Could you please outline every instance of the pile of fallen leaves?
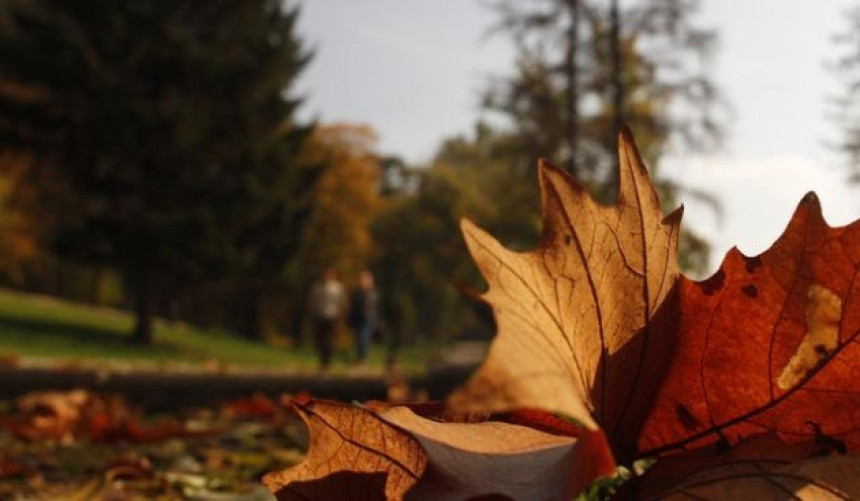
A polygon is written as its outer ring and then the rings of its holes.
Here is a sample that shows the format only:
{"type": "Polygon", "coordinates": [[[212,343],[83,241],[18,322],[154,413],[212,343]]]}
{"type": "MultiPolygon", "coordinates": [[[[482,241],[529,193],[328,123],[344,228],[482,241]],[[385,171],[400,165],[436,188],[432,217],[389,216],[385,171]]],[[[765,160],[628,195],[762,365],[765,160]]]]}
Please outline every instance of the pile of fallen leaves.
{"type": "Polygon", "coordinates": [[[543,206],[543,236],[536,250],[514,253],[467,221],[462,226],[470,250],[490,286],[484,298],[493,308],[499,332],[485,361],[473,377],[442,405],[348,404],[301,398],[291,403],[307,424],[311,438],[307,458],[298,466],[263,477],[278,499],[572,499],[588,487],[591,495],[621,499],[860,499],[860,346],[860,223],[833,229],[824,222],[817,198],[812,193],[802,199],[785,232],[767,252],[752,258],[730,250],[717,274],[699,283],[677,272],[677,248],[681,209],[663,218],[660,202],[628,131],[619,138],[620,192],[614,207],[599,206],[566,172],[544,162],[539,166],[543,206]]]}
{"type": "Polygon", "coordinates": [[[145,500],[150,499],[173,500],[264,501],[272,498],[258,480],[265,471],[291,465],[300,461],[307,440],[305,431],[297,417],[280,403],[262,395],[231,401],[212,409],[189,409],[152,417],[131,406],[121,397],[82,390],[31,393],[5,405],[0,414],[0,499],[29,500],[145,500]]]}

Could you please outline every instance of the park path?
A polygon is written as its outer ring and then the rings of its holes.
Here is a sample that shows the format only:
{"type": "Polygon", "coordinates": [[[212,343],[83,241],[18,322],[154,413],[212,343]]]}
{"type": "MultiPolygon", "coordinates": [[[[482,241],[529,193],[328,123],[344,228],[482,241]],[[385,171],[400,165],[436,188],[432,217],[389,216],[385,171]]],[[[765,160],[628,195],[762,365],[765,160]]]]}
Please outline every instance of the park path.
{"type": "MultiPolygon", "coordinates": [[[[317,397],[346,401],[385,400],[392,378],[379,373],[291,373],[253,372],[231,373],[140,371],[114,372],[90,369],[0,368],[0,400],[13,399],[30,392],[45,390],[67,390],[77,388],[121,395],[130,402],[156,412],[180,408],[209,406],[223,401],[261,393],[276,397],[285,393],[290,394],[305,392],[317,397]]],[[[425,392],[432,399],[441,399],[467,377],[471,368],[447,367],[419,376],[406,377],[405,381],[413,392],[425,392]]]]}

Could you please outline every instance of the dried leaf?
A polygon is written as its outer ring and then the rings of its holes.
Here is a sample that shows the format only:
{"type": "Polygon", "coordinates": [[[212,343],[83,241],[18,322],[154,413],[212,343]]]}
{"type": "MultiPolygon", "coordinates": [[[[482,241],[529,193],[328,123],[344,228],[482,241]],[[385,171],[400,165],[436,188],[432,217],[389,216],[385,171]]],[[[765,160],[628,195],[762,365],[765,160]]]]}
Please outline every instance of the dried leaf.
{"type": "Polygon", "coordinates": [[[663,491],[648,495],[638,495],[629,499],[669,500],[676,499],[698,499],[734,501],[741,499],[791,499],[815,501],[860,499],[860,456],[850,455],[815,458],[797,462],[787,462],[776,460],[753,460],[733,461],[712,466],[663,491]]]}
{"type": "Polygon", "coordinates": [[[553,435],[529,428],[501,422],[490,421],[481,423],[441,423],[419,417],[407,408],[398,406],[380,414],[385,420],[406,430],[420,442],[427,456],[429,465],[427,473],[410,493],[410,499],[445,500],[468,499],[479,496],[494,495],[514,499],[550,500],[571,498],[598,475],[608,475],[614,473],[614,465],[601,432],[586,432],[578,442],[572,438],[553,435]],[[577,475],[584,466],[602,464],[604,469],[596,473],[590,471],[577,475]]]}
{"type": "Polygon", "coordinates": [[[17,437],[31,442],[69,440],[84,438],[97,443],[128,441],[139,443],[155,442],[173,438],[187,438],[211,435],[213,430],[189,430],[179,422],[168,420],[149,426],[140,424],[138,414],[130,409],[125,400],[113,395],[101,395],[78,389],[78,390],[34,392],[20,397],[16,403],[17,411],[10,415],[0,415],[0,427],[5,428],[17,437]]]}
{"type": "Polygon", "coordinates": [[[401,499],[408,493],[409,499],[463,499],[492,495],[518,499],[559,499],[573,496],[597,475],[607,475],[614,472],[614,464],[602,431],[587,432],[579,439],[546,433],[527,427],[496,421],[479,423],[441,422],[419,416],[405,406],[386,407],[378,403],[373,405],[378,413],[367,408],[321,401],[293,404],[310,427],[311,441],[307,459],[295,468],[265,476],[263,482],[281,499],[390,499],[401,499]]]}
{"type": "MultiPolygon", "coordinates": [[[[487,421],[496,421],[528,427],[545,433],[576,438],[582,434],[582,428],[551,413],[535,409],[523,409],[499,413],[478,412],[474,413],[453,411],[441,401],[431,401],[429,402],[411,402],[396,405],[406,407],[418,416],[439,422],[462,423],[477,423],[487,421]]],[[[381,414],[394,406],[383,402],[369,401],[363,405],[381,414]]]]}
{"type": "Polygon", "coordinates": [[[262,393],[258,393],[248,397],[235,399],[222,404],[222,411],[228,416],[232,418],[244,418],[277,419],[284,410],[273,399],[262,393]]]}
{"type": "Polygon", "coordinates": [[[499,330],[486,359],[475,375],[449,398],[447,411],[433,403],[392,407],[374,402],[367,408],[304,400],[294,404],[311,428],[312,446],[307,460],[295,469],[265,477],[281,500],[300,495],[314,498],[461,499],[467,498],[560,499],[572,496],[596,476],[611,474],[614,464],[606,437],[621,460],[658,454],[658,464],[619,493],[633,498],[676,497],[718,499],[759,497],[846,498],[858,495],[858,456],[817,456],[860,449],[860,235],[860,221],[843,228],[830,228],[824,221],[814,194],[804,198],[783,236],[764,255],[748,258],[733,249],[716,275],[700,283],[678,277],[676,267],[680,210],[663,219],[660,202],[628,130],[619,137],[621,187],[615,206],[600,206],[562,170],[543,161],[539,167],[544,215],[543,237],[534,251],[514,253],[465,220],[462,227],[470,250],[491,288],[483,297],[493,309],[499,330]],[[562,412],[585,427],[570,433],[545,411],[562,412]]]}
{"type": "Polygon", "coordinates": [[[269,473],[263,477],[263,483],[281,500],[324,499],[355,500],[378,499],[400,500],[424,473],[427,463],[426,457],[418,441],[405,432],[382,419],[375,413],[356,406],[324,401],[299,399],[291,403],[308,426],[310,441],[307,458],[297,466],[281,472],[269,473]]]}
{"type": "Polygon", "coordinates": [[[499,330],[484,363],[468,383],[448,399],[455,409],[499,411],[516,408],[539,408],[563,413],[594,430],[599,422],[617,447],[633,445],[639,425],[671,352],[674,317],[669,312],[677,273],[676,249],[681,210],[663,218],[659,199],[628,130],[619,137],[620,191],[615,206],[600,206],[567,172],[542,161],[539,167],[543,209],[543,234],[537,249],[522,253],[511,252],[466,220],[463,230],[469,249],[491,288],[483,297],[493,308],[499,330]]]}
{"type": "Polygon", "coordinates": [[[16,436],[27,441],[36,442],[44,440],[60,440],[72,438],[76,432],[91,396],[87,391],[78,389],[69,391],[51,391],[33,392],[20,397],[16,402],[16,413],[11,415],[0,415],[0,425],[16,436]]]}
{"type": "Polygon", "coordinates": [[[742,437],[770,431],[791,442],[824,437],[856,452],[860,446],[860,329],[860,221],[841,228],[830,228],[823,219],[817,198],[811,193],[801,201],[785,232],[770,249],[757,257],[746,257],[734,248],[728,253],[718,273],[701,283],[681,278],[681,330],[672,364],[645,423],[638,445],[642,455],[667,453],[679,448],[690,449],[721,440],[735,445],[742,437]]]}
{"type": "Polygon", "coordinates": [[[0,455],[0,479],[3,479],[11,477],[24,476],[27,469],[18,461],[14,458],[7,458],[0,455]]]}
{"type": "Polygon", "coordinates": [[[154,478],[156,473],[150,461],[145,457],[131,457],[117,457],[110,460],[106,466],[104,477],[107,482],[110,483],[116,480],[123,480],[150,479],[154,478]]]}
{"type": "Polygon", "coordinates": [[[706,478],[708,472],[730,471],[734,468],[745,468],[750,464],[754,470],[763,471],[783,468],[797,462],[828,455],[834,452],[828,445],[813,441],[788,444],[772,433],[765,433],[744,439],[733,448],[727,450],[720,444],[715,444],[692,451],[663,458],[648,468],[644,475],[638,476],[623,484],[613,500],[628,500],[651,499],[663,493],[669,492],[680,485],[689,483],[692,478],[706,478]]]}

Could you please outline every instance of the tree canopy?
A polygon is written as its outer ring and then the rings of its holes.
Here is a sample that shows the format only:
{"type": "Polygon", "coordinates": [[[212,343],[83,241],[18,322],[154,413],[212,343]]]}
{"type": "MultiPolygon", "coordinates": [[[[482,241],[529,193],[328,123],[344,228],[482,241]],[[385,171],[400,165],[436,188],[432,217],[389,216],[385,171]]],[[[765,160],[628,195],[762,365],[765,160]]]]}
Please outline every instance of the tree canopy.
{"type": "Polygon", "coordinates": [[[4,84],[0,97],[0,135],[4,149],[32,151],[37,158],[30,173],[37,183],[51,177],[51,187],[41,189],[44,205],[57,215],[52,247],[60,254],[80,261],[108,264],[119,269],[136,297],[138,340],[149,341],[153,303],[158,296],[200,277],[248,267],[266,253],[287,259],[277,229],[299,223],[293,190],[304,183],[294,161],[308,131],[292,118],[300,101],[289,94],[294,80],[310,58],[294,32],[298,11],[274,0],[217,1],[204,4],[184,0],[168,4],[147,0],[127,2],[97,1],[9,0],[4,8],[0,41],[0,70],[4,84]],[[273,230],[265,249],[256,246],[262,240],[249,238],[263,225],[273,230]]]}

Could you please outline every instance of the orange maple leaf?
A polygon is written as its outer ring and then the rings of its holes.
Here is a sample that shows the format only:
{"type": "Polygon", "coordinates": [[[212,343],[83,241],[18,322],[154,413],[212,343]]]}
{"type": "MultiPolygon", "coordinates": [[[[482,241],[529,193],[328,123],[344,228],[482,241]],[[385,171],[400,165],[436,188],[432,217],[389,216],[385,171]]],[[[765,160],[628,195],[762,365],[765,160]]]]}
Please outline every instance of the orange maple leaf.
{"type": "Polygon", "coordinates": [[[638,443],[640,453],[645,455],[697,447],[720,440],[733,444],[745,436],[771,431],[790,442],[825,436],[842,442],[847,450],[860,450],[860,240],[860,220],[846,227],[832,228],[824,221],[817,197],[811,193],[803,198],[784,233],[771,248],[759,256],[745,257],[736,248],[729,251],[720,269],[710,278],[698,283],[682,277],[680,284],[680,332],[671,365],[651,408],[638,443]]]}

